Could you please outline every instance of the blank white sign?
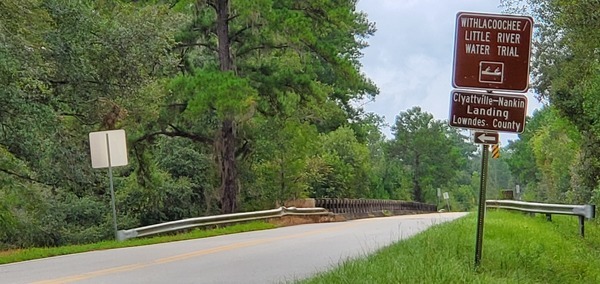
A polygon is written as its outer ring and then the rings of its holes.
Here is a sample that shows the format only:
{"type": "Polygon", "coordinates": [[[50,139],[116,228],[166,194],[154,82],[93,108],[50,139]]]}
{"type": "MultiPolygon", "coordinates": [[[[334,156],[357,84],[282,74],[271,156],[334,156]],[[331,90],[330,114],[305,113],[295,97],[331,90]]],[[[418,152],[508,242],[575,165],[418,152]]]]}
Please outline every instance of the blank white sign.
{"type": "Polygon", "coordinates": [[[126,140],[125,130],[117,130],[94,132],[89,133],[90,147],[92,168],[103,168],[119,166],[124,166],[128,164],[126,140]],[[110,149],[110,165],[109,162],[109,157],[108,155],[110,149]]]}

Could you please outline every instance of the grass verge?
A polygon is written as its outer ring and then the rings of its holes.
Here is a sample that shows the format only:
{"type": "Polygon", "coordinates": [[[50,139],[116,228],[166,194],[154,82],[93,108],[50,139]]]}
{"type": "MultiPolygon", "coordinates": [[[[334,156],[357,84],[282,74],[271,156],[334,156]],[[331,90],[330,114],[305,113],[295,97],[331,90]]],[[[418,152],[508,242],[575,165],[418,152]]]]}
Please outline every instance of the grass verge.
{"type": "Polygon", "coordinates": [[[412,238],[383,249],[377,253],[362,259],[345,261],[340,267],[300,283],[600,283],[600,225],[587,223],[585,240],[579,236],[577,216],[553,216],[553,222],[547,222],[544,216],[531,217],[520,213],[489,210],[485,221],[482,260],[481,265],[476,272],[474,266],[476,224],[476,214],[471,214],[454,222],[438,225],[412,238]]]}
{"type": "Polygon", "coordinates": [[[197,229],[190,232],[174,235],[160,236],[149,238],[130,239],[122,242],[114,241],[105,241],[91,244],[75,245],[59,247],[39,248],[33,248],[0,252],[0,264],[3,264],[22,261],[69,254],[100,250],[128,247],[147,245],[154,244],[177,241],[202,238],[252,231],[262,230],[275,228],[276,225],[265,222],[259,221],[239,224],[207,230],[197,229]]]}

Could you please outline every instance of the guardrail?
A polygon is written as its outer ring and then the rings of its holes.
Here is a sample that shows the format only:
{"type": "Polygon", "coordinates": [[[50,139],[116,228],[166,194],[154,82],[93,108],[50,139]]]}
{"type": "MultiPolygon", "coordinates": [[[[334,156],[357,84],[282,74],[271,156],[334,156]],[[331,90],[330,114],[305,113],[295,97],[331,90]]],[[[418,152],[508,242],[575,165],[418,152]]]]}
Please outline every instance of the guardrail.
{"type": "Polygon", "coordinates": [[[435,205],[416,202],[412,202],[396,200],[359,199],[332,199],[322,198],[320,199],[315,199],[315,206],[325,208],[334,213],[345,214],[364,213],[368,213],[388,211],[394,214],[428,212],[437,212],[437,206],[435,205]]]}
{"type": "Polygon", "coordinates": [[[581,236],[584,237],[585,219],[591,219],[595,218],[595,205],[577,205],[555,204],[528,202],[509,200],[486,200],[486,208],[497,208],[522,211],[522,212],[546,214],[547,221],[551,221],[551,215],[554,214],[579,216],[579,227],[581,236]]]}
{"type": "Polygon", "coordinates": [[[280,207],[280,208],[268,210],[251,212],[237,213],[191,218],[163,223],[125,230],[119,230],[117,233],[117,239],[121,241],[132,238],[154,235],[205,226],[239,222],[250,221],[275,218],[292,215],[299,216],[322,215],[327,215],[332,214],[323,208],[310,208],[280,207]]]}

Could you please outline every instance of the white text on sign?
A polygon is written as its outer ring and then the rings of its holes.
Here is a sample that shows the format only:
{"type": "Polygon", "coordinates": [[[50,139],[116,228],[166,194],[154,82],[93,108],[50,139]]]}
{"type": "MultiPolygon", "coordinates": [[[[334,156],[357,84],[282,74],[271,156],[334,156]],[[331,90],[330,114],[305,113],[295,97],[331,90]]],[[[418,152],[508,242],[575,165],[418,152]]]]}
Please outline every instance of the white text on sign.
{"type": "MultiPolygon", "coordinates": [[[[521,21],[515,20],[503,20],[485,19],[469,17],[465,17],[461,18],[461,26],[466,29],[464,35],[466,54],[488,55],[492,52],[490,44],[480,44],[483,43],[488,43],[492,42],[491,31],[484,31],[487,29],[504,30],[521,32],[521,21]],[[469,30],[471,29],[481,29],[479,30],[469,30]]],[[[519,45],[521,36],[520,33],[498,32],[496,39],[496,43],[501,44],[506,44],[519,45]]],[[[519,57],[519,53],[518,46],[504,45],[497,45],[495,51],[497,56],[506,57],[519,57]]]]}
{"type": "Polygon", "coordinates": [[[525,96],[513,95],[504,95],[462,91],[453,91],[451,97],[451,112],[449,122],[450,126],[475,129],[521,133],[524,129],[527,100],[525,96]]]}

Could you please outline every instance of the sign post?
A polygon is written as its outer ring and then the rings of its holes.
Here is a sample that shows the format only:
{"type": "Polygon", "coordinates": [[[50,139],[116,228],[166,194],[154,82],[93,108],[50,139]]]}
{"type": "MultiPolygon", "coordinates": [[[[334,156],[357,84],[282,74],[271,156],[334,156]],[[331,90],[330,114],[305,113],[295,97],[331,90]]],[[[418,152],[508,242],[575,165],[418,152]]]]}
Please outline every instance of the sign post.
{"type": "Polygon", "coordinates": [[[125,131],[123,130],[113,130],[109,131],[93,132],[89,133],[90,149],[92,168],[108,168],[110,188],[112,214],[113,216],[113,227],[116,239],[118,239],[118,231],[116,215],[116,209],[112,168],[115,166],[123,166],[128,164],[125,131]]]}
{"type": "Polygon", "coordinates": [[[532,17],[478,13],[458,12],[456,19],[456,27],[452,86],[456,88],[477,89],[486,91],[478,92],[460,89],[452,91],[449,126],[478,130],[474,136],[475,143],[482,144],[482,157],[475,258],[475,268],[479,267],[481,261],[488,163],[489,145],[498,143],[498,132],[522,133],[524,129],[527,106],[527,99],[524,95],[492,94],[493,91],[525,93],[529,87],[529,67],[533,21],[532,17]]]}
{"type": "Polygon", "coordinates": [[[481,260],[482,250],[483,236],[483,232],[485,213],[486,186],[487,182],[487,173],[489,150],[489,145],[482,145],[481,149],[482,151],[481,175],[480,184],[480,189],[478,209],[478,214],[477,231],[476,240],[475,263],[475,268],[479,267],[481,260]]]}
{"type": "Polygon", "coordinates": [[[446,202],[447,206],[447,209],[449,213],[450,211],[449,198],[449,196],[448,192],[445,192],[444,191],[443,196],[446,202]]]}

